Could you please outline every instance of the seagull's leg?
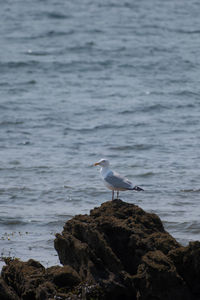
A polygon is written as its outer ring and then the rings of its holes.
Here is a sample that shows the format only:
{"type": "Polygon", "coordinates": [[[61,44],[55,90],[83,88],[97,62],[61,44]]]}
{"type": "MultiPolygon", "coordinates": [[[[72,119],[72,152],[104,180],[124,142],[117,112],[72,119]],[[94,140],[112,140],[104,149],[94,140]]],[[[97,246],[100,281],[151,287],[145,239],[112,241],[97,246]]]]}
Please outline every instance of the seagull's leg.
{"type": "Polygon", "coordinates": [[[114,200],[114,190],[112,190],[112,200],[114,200]]]}
{"type": "Polygon", "coordinates": [[[119,199],[119,191],[117,191],[117,199],[119,199]]]}

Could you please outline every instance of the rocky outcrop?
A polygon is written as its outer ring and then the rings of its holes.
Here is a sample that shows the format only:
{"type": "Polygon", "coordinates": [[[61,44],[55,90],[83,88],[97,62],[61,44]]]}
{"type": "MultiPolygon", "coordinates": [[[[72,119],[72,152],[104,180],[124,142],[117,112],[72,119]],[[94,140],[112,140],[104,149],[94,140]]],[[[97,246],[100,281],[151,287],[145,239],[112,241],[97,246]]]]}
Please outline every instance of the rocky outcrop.
{"type": "Polygon", "coordinates": [[[3,267],[2,272],[2,277],[0,281],[0,299],[15,300],[22,299],[26,300],[59,299],[67,299],[65,297],[72,288],[80,283],[80,278],[78,274],[69,266],[54,266],[46,269],[38,262],[32,259],[26,262],[22,262],[17,259],[7,259],[6,261],[7,265],[3,267]]]}
{"type": "Polygon", "coordinates": [[[79,215],[66,222],[62,234],[56,234],[55,247],[63,267],[57,266],[45,269],[41,264],[33,260],[22,262],[18,260],[7,260],[7,266],[3,267],[0,283],[0,299],[4,300],[23,299],[61,299],[114,300],[128,299],[135,300],[196,300],[200,299],[200,242],[190,243],[187,247],[183,247],[170,235],[164,229],[159,217],[154,214],[147,213],[137,206],[118,200],[103,203],[99,208],[93,209],[89,215],[79,215]]]}

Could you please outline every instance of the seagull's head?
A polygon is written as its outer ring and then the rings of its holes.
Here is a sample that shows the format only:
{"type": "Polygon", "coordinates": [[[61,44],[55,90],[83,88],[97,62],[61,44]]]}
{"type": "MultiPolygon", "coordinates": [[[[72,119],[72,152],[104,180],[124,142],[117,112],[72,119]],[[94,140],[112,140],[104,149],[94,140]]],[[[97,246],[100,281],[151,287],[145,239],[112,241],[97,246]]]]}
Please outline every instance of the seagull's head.
{"type": "Polygon", "coordinates": [[[108,167],[109,165],[109,161],[105,159],[101,159],[101,160],[95,163],[94,166],[97,166],[98,165],[102,167],[108,167]]]}

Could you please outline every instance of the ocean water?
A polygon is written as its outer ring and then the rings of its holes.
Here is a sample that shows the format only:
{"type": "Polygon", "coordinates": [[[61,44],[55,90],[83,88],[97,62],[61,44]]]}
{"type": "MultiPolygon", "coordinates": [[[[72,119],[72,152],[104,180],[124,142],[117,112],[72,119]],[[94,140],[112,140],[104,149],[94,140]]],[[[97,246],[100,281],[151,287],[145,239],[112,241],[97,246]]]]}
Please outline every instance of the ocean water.
{"type": "Polygon", "coordinates": [[[92,165],[102,157],[108,158],[113,169],[128,177],[134,184],[143,187],[145,191],[140,193],[129,191],[120,193],[120,199],[138,205],[145,210],[159,215],[166,229],[185,246],[190,240],[200,240],[200,173],[199,169],[200,153],[200,24],[199,16],[200,2],[196,0],[187,1],[171,0],[167,1],[125,0],[120,1],[108,0],[96,1],[84,0],[66,1],[56,0],[16,1],[6,0],[1,3],[0,18],[0,217],[0,249],[1,257],[6,256],[18,257],[23,260],[33,258],[48,266],[59,263],[58,258],[53,246],[54,234],[61,231],[65,221],[77,214],[86,214],[94,207],[111,199],[111,192],[104,187],[97,168],[92,165]]]}

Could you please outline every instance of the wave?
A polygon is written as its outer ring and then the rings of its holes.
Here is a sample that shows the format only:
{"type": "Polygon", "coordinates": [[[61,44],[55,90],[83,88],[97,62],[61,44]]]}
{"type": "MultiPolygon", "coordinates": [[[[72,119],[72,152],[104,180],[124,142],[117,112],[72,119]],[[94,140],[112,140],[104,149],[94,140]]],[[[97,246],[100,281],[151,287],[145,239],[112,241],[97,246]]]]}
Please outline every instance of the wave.
{"type": "Polygon", "coordinates": [[[28,61],[12,61],[1,63],[0,64],[1,72],[6,72],[8,70],[13,70],[15,71],[19,69],[29,68],[27,69],[33,68],[37,68],[37,70],[40,65],[41,65],[40,62],[39,62],[35,60],[32,60],[28,61]]]}
{"type": "Polygon", "coordinates": [[[177,33],[186,34],[190,34],[188,35],[192,34],[193,36],[193,34],[197,35],[195,34],[200,35],[200,30],[188,30],[182,29],[179,29],[175,30],[171,30],[177,32],[177,33]]]}
{"type": "MultiPolygon", "coordinates": [[[[199,92],[196,92],[188,90],[184,90],[175,92],[172,93],[178,96],[188,96],[189,97],[194,96],[198,96],[199,98],[199,92]]],[[[189,104],[187,105],[191,105],[193,104],[189,104]]]]}
{"type": "Polygon", "coordinates": [[[3,225],[11,226],[16,225],[25,225],[29,224],[27,222],[22,220],[21,215],[18,219],[18,217],[3,217],[1,216],[0,220],[0,224],[3,225]]]}
{"type": "Polygon", "coordinates": [[[200,189],[182,189],[184,190],[180,190],[180,192],[189,193],[200,193],[200,189]]]}
{"type": "Polygon", "coordinates": [[[143,106],[145,107],[140,108],[140,111],[145,112],[149,112],[153,111],[157,112],[163,110],[170,109],[170,108],[169,106],[158,103],[159,104],[154,104],[147,106],[143,106]]]}
{"type": "MultiPolygon", "coordinates": [[[[171,107],[167,105],[164,105],[160,103],[155,103],[157,104],[147,105],[145,107],[145,105],[141,107],[137,106],[133,109],[128,109],[124,110],[118,114],[128,115],[129,114],[134,114],[140,112],[153,112],[153,111],[157,112],[159,111],[171,109],[171,107]]],[[[139,122],[140,125],[145,125],[145,123],[143,123],[139,122]]]]}
{"type": "Polygon", "coordinates": [[[0,127],[4,127],[11,126],[21,125],[24,124],[24,121],[4,121],[0,122],[0,127]]]}
{"type": "Polygon", "coordinates": [[[109,129],[120,129],[127,126],[127,125],[123,124],[125,125],[109,124],[102,124],[104,125],[99,125],[92,127],[87,127],[89,128],[84,127],[82,128],[78,128],[66,127],[64,130],[64,135],[66,135],[69,133],[67,132],[73,131],[83,133],[93,132],[93,131],[109,129]]]}
{"type": "Polygon", "coordinates": [[[135,175],[135,177],[150,177],[155,175],[155,173],[150,171],[148,172],[147,172],[135,175]]]}
{"type": "Polygon", "coordinates": [[[68,19],[72,17],[63,13],[53,12],[48,12],[46,13],[47,17],[48,17],[52,19],[68,19]]]}
{"type": "Polygon", "coordinates": [[[120,146],[113,147],[109,147],[110,150],[119,151],[135,150],[148,150],[154,147],[156,145],[146,144],[136,144],[132,145],[128,145],[120,146]]]}

